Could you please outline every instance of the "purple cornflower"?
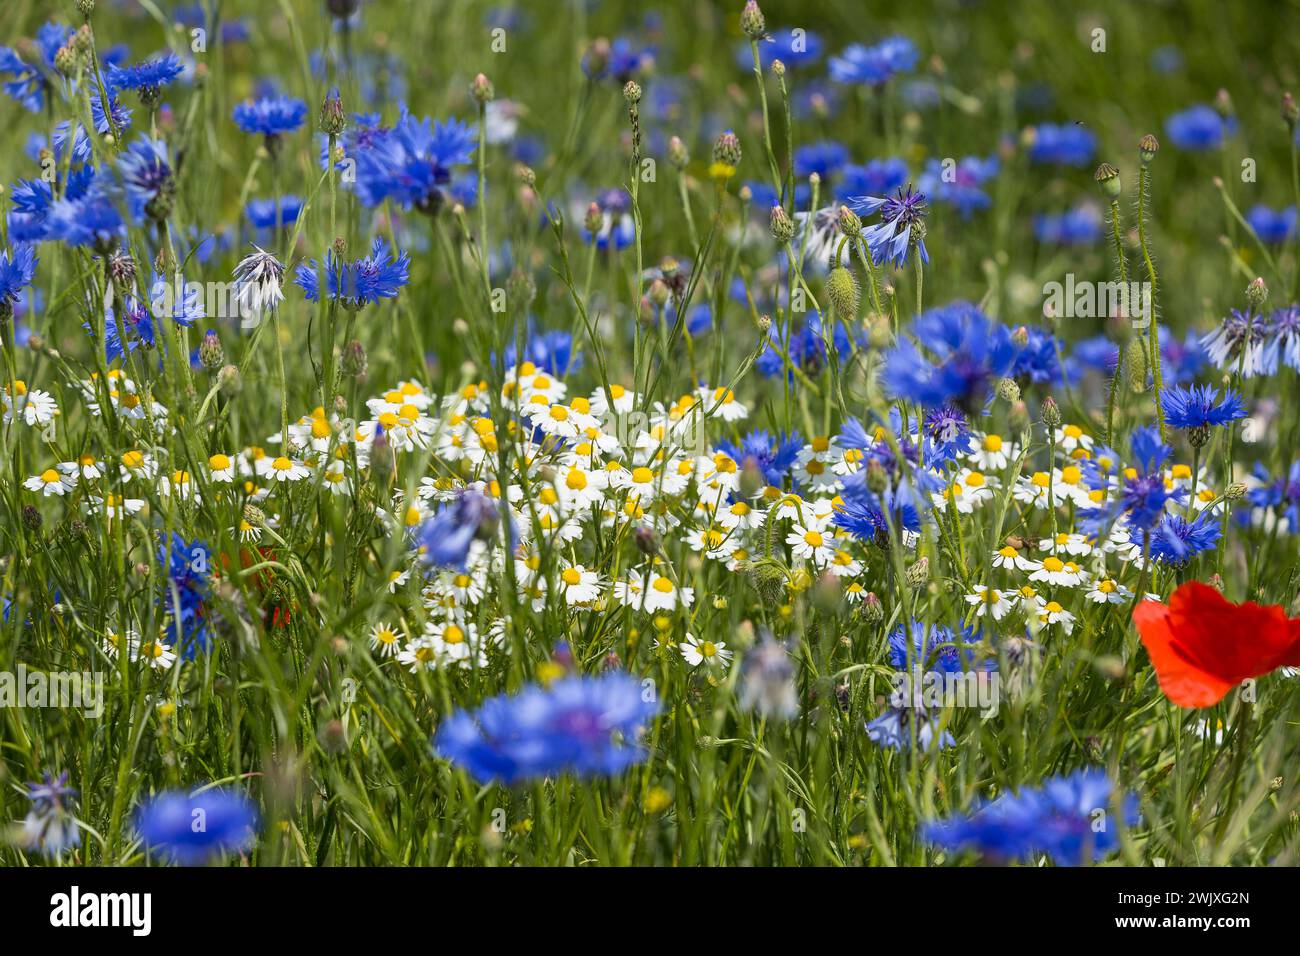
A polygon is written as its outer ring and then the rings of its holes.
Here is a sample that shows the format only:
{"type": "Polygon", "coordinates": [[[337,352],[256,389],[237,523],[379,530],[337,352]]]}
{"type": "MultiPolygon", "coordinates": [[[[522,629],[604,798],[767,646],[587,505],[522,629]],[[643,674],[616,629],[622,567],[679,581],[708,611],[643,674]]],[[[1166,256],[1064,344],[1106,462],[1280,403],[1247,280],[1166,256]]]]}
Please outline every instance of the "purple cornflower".
{"type": "Polygon", "coordinates": [[[1183,567],[1202,551],[1214,549],[1222,531],[1219,521],[1207,510],[1203,510],[1191,523],[1179,514],[1168,514],[1154,530],[1151,540],[1150,554],[1152,558],[1166,565],[1174,567],[1183,567]]]}
{"type": "Polygon", "coordinates": [[[75,818],[70,809],[71,799],[77,795],[77,790],[67,786],[68,775],[65,771],[56,778],[46,771],[43,782],[26,784],[26,796],[30,803],[29,811],[19,827],[16,841],[22,846],[50,858],[56,857],[69,848],[76,848],[80,843],[80,834],[75,818]]]}
{"type": "Polygon", "coordinates": [[[853,197],[849,203],[853,211],[864,217],[880,212],[880,222],[871,226],[864,226],[862,233],[875,263],[890,262],[899,267],[905,264],[914,240],[916,249],[923,263],[929,262],[924,240],[924,223],[927,212],[926,196],[908,186],[905,191],[900,188],[895,196],[886,198],[863,196],[853,197]]]}
{"type": "Polygon", "coordinates": [[[956,208],[963,218],[968,218],[976,211],[988,208],[991,204],[991,199],[982,187],[998,173],[1000,165],[996,155],[985,158],[969,156],[963,159],[949,171],[938,158],[930,160],[918,182],[918,188],[922,193],[956,208]]]}
{"type": "Polygon", "coordinates": [[[931,444],[930,454],[926,456],[927,464],[938,464],[950,461],[969,450],[970,442],[970,429],[966,416],[957,408],[951,405],[942,405],[927,412],[924,419],[924,431],[931,444]]]}
{"type": "Polygon", "coordinates": [[[950,402],[973,414],[981,410],[990,397],[995,382],[1012,371],[1018,352],[1009,329],[989,318],[970,302],[957,302],[925,312],[912,323],[912,337],[901,337],[897,345],[885,352],[881,381],[888,396],[935,407],[950,402]],[[923,354],[912,338],[922,343],[936,358],[932,361],[923,354]]]}
{"type": "Polygon", "coordinates": [[[782,434],[775,437],[766,430],[757,429],[747,434],[738,445],[726,440],[718,441],[716,448],[733,459],[741,468],[754,467],[761,473],[769,485],[780,487],[785,476],[794,463],[802,446],[802,440],[797,431],[787,435],[782,434]]]}

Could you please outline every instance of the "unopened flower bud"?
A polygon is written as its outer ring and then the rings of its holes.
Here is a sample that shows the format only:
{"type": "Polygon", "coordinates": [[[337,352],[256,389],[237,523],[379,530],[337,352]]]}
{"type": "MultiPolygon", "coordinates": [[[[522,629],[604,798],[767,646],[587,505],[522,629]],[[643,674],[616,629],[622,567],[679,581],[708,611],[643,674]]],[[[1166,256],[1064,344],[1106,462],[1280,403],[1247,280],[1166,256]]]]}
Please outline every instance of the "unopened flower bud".
{"type": "Polygon", "coordinates": [[[862,226],[860,217],[846,205],[840,205],[837,215],[837,223],[839,230],[842,234],[851,238],[856,238],[860,235],[862,226]]]}
{"type": "Polygon", "coordinates": [[[1248,303],[1252,306],[1259,307],[1265,302],[1268,297],[1269,291],[1267,285],[1262,277],[1257,277],[1250,282],[1245,292],[1248,303]]]}
{"type": "Polygon", "coordinates": [[[1113,200],[1117,199],[1121,193],[1121,184],[1119,172],[1116,168],[1108,163],[1103,162],[1097,168],[1094,175],[1095,180],[1107,198],[1113,200]]]}
{"type": "Polygon", "coordinates": [[[480,72],[475,77],[470,86],[470,92],[475,101],[481,104],[486,104],[494,99],[495,93],[493,85],[486,75],[480,72]]]}
{"type": "Polygon", "coordinates": [[[721,133],[715,142],[712,155],[713,162],[729,167],[733,169],[739,166],[742,158],[742,151],[739,139],[731,129],[721,133]]]}
{"type": "Polygon", "coordinates": [[[856,318],[860,299],[858,284],[852,272],[844,266],[839,266],[831,270],[827,282],[827,291],[829,300],[837,315],[846,320],[856,318]]]}
{"type": "Polygon", "coordinates": [[[905,576],[908,586],[914,589],[921,589],[929,580],[929,563],[927,557],[922,556],[919,560],[906,569],[905,576]]]}
{"type": "Polygon", "coordinates": [[[343,374],[350,377],[358,378],[366,374],[368,363],[366,352],[359,340],[353,339],[346,343],[342,351],[340,366],[343,374]]]}
{"type": "Polygon", "coordinates": [[[1290,129],[1294,130],[1298,122],[1300,122],[1300,107],[1290,91],[1283,92],[1281,103],[1281,115],[1284,120],[1290,129]]]}
{"type": "Polygon", "coordinates": [[[1216,94],[1214,102],[1214,108],[1221,118],[1227,119],[1234,114],[1234,107],[1232,99],[1228,91],[1224,88],[1220,88],[1216,94]]]}
{"type": "Polygon", "coordinates": [[[634,81],[629,80],[625,85],[623,89],[623,95],[626,102],[631,105],[639,103],[642,97],[642,88],[634,81]]]}
{"type": "Polygon", "coordinates": [[[997,392],[998,396],[1009,403],[1014,403],[1020,401],[1021,397],[1021,391],[1019,386],[1013,378],[1005,377],[998,381],[997,386],[997,392]]]}
{"type": "Polygon", "coordinates": [[[755,0],[747,0],[742,11],[740,22],[741,28],[747,37],[754,39],[759,39],[765,34],[766,28],[765,17],[755,0]]]}
{"type": "Polygon", "coordinates": [[[221,368],[224,363],[224,351],[216,332],[210,329],[205,334],[199,346],[198,353],[201,365],[208,371],[215,371],[221,368]]]}
{"type": "Polygon", "coordinates": [[[1139,157],[1143,166],[1147,166],[1154,158],[1159,149],[1159,143],[1155,136],[1151,134],[1146,134],[1139,140],[1139,157]]]}
{"type": "Polygon", "coordinates": [[[869,624],[878,624],[884,620],[884,608],[879,598],[874,591],[869,591],[862,599],[859,615],[869,624]]]}
{"type": "Polygon", "coordinates": [[[238,367],[228,364],[220,369],[217,375],[217,381],[222,395],[228,398],[233,397],[239,393],[242,387],[242,382],[238,367]]]}
{"type": "Polygon", "coordinates": [[[1043,423],[1051,428],[1056,428],[1061,424],[1062,418],[1058,405],[1052,397],[1048,396],[1044,401],[1042,405],[1041,415],[1043,423]]]}
{"type": "Polygon", "coordinates": [[[347,124],[346,115],[338,90],[333,88],[322,102],[319,120],[320,129],[328,135],[337,136],[345,130],[347,124]]]}
{"type": "Polygon", "coordinates": [[[770,217],[771,232],[776,241],[783,246],[793,238],[795,230],[794,224],[783,206],[778,204],[772,207],[770,217]]]}
{"type": "Polygon", "coordinates": [[[1134,394],[1140,394],[1145,391],[1147,384],[1147,357],[1145,341],[1140,337],[1134,336],[1127,344],[1125,348],[1124,363],[1127,384],[1134,394]]]}
{"type": "Polygon", "coordinates": [[[670,138],[668,146],[668,157],[670,162],[676,169],[681,170],[689,163],[689,153],[681,139],[677,135],[670,138]]]}
{"type": "Polygon", "coordinates": [[[584,222],[584,226],[587,232],[594,235],[600,231],[603,225],[603,214],[599,206],[594,201],[588,205],[584,222]]]}

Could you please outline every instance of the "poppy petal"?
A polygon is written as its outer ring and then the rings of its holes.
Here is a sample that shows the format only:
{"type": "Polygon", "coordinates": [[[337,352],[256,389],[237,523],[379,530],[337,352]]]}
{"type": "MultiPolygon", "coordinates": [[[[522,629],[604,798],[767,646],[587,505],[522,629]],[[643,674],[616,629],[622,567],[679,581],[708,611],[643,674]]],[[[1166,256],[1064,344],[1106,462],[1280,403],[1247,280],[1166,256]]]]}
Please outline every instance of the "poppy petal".
{"type": "Polygon", "coordinates": [[[1133,619],[1156,672],[1160,687],[1170,701],[1180,707],[1195,708],[1212,706],[1224,697],[1236,684],[1200,667],[1186,656],[1175,640],[1173,616],[1169,607],[1154,601],[1143,601],[1133,611],[1133,619]]]}

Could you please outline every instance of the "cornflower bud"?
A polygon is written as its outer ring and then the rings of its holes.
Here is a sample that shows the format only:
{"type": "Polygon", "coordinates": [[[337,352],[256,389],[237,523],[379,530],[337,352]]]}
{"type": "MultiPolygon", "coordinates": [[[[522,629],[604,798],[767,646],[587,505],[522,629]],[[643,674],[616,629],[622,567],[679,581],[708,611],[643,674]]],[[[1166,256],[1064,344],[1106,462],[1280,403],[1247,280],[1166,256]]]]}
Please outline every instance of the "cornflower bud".
{"type": "Polygon", "coordinates": [[[764,15],[755,0],[747,0],[742,11],[740,22],[741,28],[747,37],[755,40],[760,38],[766,33],[766,24],[764,15]]]}

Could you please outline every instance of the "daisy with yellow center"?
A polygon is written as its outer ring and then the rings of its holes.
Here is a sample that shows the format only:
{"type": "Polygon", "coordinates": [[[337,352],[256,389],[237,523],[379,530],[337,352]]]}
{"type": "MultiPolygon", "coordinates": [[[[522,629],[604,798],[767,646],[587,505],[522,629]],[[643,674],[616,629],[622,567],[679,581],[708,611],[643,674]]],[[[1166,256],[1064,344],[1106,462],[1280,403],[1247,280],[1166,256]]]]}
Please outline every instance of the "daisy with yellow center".
{"type": "Polygon", "coordinates": [[[1131,591],[1111,578],[1101,578],[1093,583],[1086,596],[1090,600],[1099,604],[1123,604],[1133,596],[1131,591]]]}
{"type": "Polygon", "coordinates": [[[972,587],[972,592],[965,595],[966,602],[974,607],[976,617],[983,617],[987,614],[992,616],[995,621],[999,621],[1011,610],[1011,602],[1007,595],[996,589],[977,584],[972,587]]]}
{"type": "Polygon", "coordinates": [[[1029,575],[1031,581],[1039,581],[1048,583],[1055,586],[1074,587],[1081,583],[1084,574],[1076,563],[1069,561],[1064,561],[1053,554],[1043,559],[1035,570],[1029,575]]]}
{"type": "Polygon", "coordinates": [[[64,476],[57,469],[49,468],[36,475],[30,477],[24,481],[24,487],[32,491],[40,493],[43,497],[56,496],[62,497],[65,493],[75,487],[77,479],[75,475],[64,476]]]}
{"type": "Polygon", "coordinates": [[[380,658],[390,658],[395,656],[398,652],[401,640],[401,633],[388,623],[382,622],[375,624],[371,630],[370,637],[370,647],[380,658]]]}
{"type": "Polygon", "coordinates": [[[733,654],[726,646],[725,642],[702,640],[687,632],[685,641],[679,644],[679,650],[687,663],[694,668],[703,665],[710,668],[724,668],[730,664],[733,654]]]}

